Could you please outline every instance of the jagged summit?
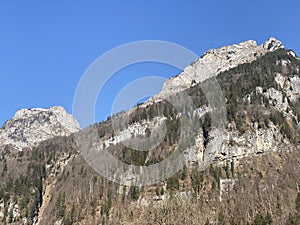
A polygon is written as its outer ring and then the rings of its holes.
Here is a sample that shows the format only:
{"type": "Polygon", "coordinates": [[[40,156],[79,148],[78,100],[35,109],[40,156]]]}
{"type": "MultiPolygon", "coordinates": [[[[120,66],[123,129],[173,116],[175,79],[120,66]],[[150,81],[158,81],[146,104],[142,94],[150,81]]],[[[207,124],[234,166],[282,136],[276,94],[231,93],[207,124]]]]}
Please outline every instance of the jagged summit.
{"type": "Polygon", "coordinates": [[[263,49],[264,48],[269,51],[274,51],[280,48],[284,48],[284,46],[281,41],[280,41],[273,37],[269,38],[263,45],[263,49]]]}
{"type": "Polygon", "coordinates": [[[58,136],[67,136],[71,134],[80,130],[79,124],[71,115],[67,113],[63,107],[59,106],[55,106],[48,109],[39,108],[29,109],[24,109],[18,110],[15,114],[13,118],[4,123],[3,127],[0,130],[0,146],[12,144],[11,145],[15,146],[19,150],[25,147],[32,147],[40,142],[53,137],[58,136]]]}
{"type": "Polygon", "coordinates": [[[240,43],[222,47],[217,49],[211,49],[206,52],[199,58],[193,63],[186,67],[182,73],[177,76],[172,78],[168,80],[164,83],[163,89],[160,94],[152,98],[152,100],[158,99],[167,95],[189,88],[192,82],[198,83],[217,75],[222,72],[228,70],[237,66],[245,63],[249,63],[255,60],[268,52],[271,52],[284,47],[281,42],[273,37],[270,37],[265,43],[261,45],[257,45],[256,41],[252,40],[245,41],[240,43]]]}

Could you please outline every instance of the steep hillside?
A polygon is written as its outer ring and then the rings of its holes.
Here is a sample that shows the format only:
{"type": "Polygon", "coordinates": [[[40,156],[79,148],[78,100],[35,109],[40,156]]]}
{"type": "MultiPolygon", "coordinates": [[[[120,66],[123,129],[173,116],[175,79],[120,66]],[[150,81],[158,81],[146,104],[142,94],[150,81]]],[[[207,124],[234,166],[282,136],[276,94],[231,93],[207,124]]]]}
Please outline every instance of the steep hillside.
{"type": "MultiPolygon", "coordinates": [[[[48,139],[30,149],[19,152],[11,151],[8,146],[2,151],[0,159],[1,184],[0,193],[0,218],[4,222],[12,224],[253,224],[300,224],[300,171],[299,127],[300,61],[292,51],[284,49],[281,43],[274,39],[269,39],[264,45],[258,46],[251,41],[210,51],[191,65],[181,74],[167,81],[162,92],[157,96],[127,112],[122,112],[109,120],[92,126],[71,136],[48,139]],[[139,166],[152,165],[170,156],[182,153],[183,159],[176,165],[167,165],[172,168],[180,168],[180,163],[185,163],[180,171],[165,180],[159,180],[156,184],[144,186],[130,186],[146,173],[142,169],[135,171],[125,167],[114,171],[114,179],[125,185],[119,185],[98,175],[90,165],[98,166],[84,160],[100,157],[106,149],[124,163],[139,166]],[[215,111],[219,109],[211,105],[202,88],[210,86],[212,79],[217,79],[223,92],[227,121],[223,124],[215,124],[213,118],[215,111]],[[151,135],[165,125],[166,131],[162,138],[151,135]],[[93,134],[96,129],[98,138],[91,143],[83,141],[93,134]],[[180,93],[188,93],[193,104],[183,104],[188,101],[180,93]],[[120,121],[118,129],[113,129],[112,121],[120,121]],[[221,139],[220,148],[214,148],[215,140],[221,139]],[[175,100],[181,106],[176,108],[171,103],[175,100]],[[139,151],[133,150],[142,147],[151,151],[139,151]],[[150,142],[138,142],[143,138],[149,138],[150,142]],[[156,139],[160,140],[158,145],[150,145],[156,139]],[[161,100],[162,96],[166,97],[171,101],[161,100]],[[185,124],[192,125],[189,130],[185,124]],[[186,77],[192,73],[195,77],[186,77]]],[[[165,171],[152,171],[153,176],[165,171]]]]}

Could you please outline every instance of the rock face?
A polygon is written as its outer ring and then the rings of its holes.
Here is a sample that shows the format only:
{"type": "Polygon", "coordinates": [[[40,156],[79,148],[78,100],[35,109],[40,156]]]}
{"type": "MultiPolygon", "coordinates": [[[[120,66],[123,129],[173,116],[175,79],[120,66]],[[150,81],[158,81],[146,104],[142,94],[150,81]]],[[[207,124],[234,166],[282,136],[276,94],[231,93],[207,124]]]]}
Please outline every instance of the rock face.
{"type": "Polygon", "coordinates": [[[274,51],[280,48],[284,48],[284,47],[280,41],[272,37],[266,41],[263,45],[263,48],[269,51],[274,51]]]}
{"type": "Polygon", "coordinates": [[[206,52],[203,56],[198,59],[193,63],[186,67],[182,73],[177,76],[170,79],[165,82],[163,88],[162,92],[156,96],[152,98],[154,100],[179,91],[184,90],[188,88],[194,83],[199,83],[204,81],[214,76],[216,76],[220,73],[235,67],[241,64],[249,63],[255,60],[266,53],[274,51],[280,48],[284,48],[281,42],[272,37],[266,41],[263,45],[259,45],[253,40],[246,41],[238,44],[234,44],[229,46],[222,47],[218,49],[212,49],[206,52]]]}
{"type": "Polygon", "coordinates": [[[11,120],[7,121],[0,130],[0,146],[7,145],[12,145],[18,149],[18,150],[22,150],[22,148],[34,146],[40,142],[57,136],[67,136],[71,134],[80,130],[80,127],[78,123],[71,115],[66,112],[64,108],[59,106],[55,106],[48,109],[37,108],[33,109],[22,109],[16,112],[14,116],[11,120]]]}
{"type": "MultiPolygon", "coordinates": [[[[227,220],[237,217],[243,225],[254,220],[257,211],[262,214],[267,207],[274,219],[274,224],[286,224],[285,218],[293,209],[293,203],[299,190],[299,159],[300,151],[294,151],[299,145],[300,115],[296,113],[300,94],[300,62],[293,51],[279,51],[266,55],[265,54],[284,47],[279,40],[272,38],[259,47],[254,40],[211,50],[186,68],[183,73],[167,81],[161,93],[153,97],[147,102],[129,111],[130,123],[123,123],[123,114],[118,115],[110,121],[94,125],[98,132],[92,142],[82,141],[83,145],[91,154],[90,160],[99,163],[95,157],[106,149],[114,156],[127,162],[145,165],[150,165],[169,156],[179,144],[179,138],[187,168],[168,180],[161,180],[153,186],[128,188],[136,179],[145,175],[145,170],[137,166],[123,170],[124,167],[114,168],[115,177],[120,176],[120,185],[108,182],[97,175],[87,164],[88,160],[77,153],[80,146],[73,137],[51,140],[41,143],[35,151],[28,151],[29,155],[38,152],[47,152],[44,163],[46,175],[41,174],[42,189],[39,182],[25,183],[30,191],[26,191],[28,199],[33,199],[34,190],[43,197],[28,203],[40,207],[38,212],[22,208],[20,203],[16,204],[15,199],[23,201],[23,197],[9,184],[6,191],[10,197],[5,204],[0,194],[0,221],[8,220],[4,213],[6,207],[14,221],[22,221],[27,224],[64,224],[73,213],[79,215],[84,212],[86,217],[74,216],[75,222],[82,224],[103,224],[103,221],[126,224],[128,214],[128,224],[156,224],[159,218],[152,210],[158,210],[164,224],[203,224],[207,218],[218,223],[219,212],[223,213],[227,220]],[[237,116],[227,121],[224,127],[214,128],[206,116],[216,109],[202,100],[197,84],[216,75],[226,97],[227,106],[234,106],[232,99],[236,100],[236,108],[228,107],[228,112],[237,116]],[[176,114],[169,105],[159,101],[163,97],[188,88],[192,89],[196,107],[176,114]],[[193,120],[192,131],[181,129],[183,124],[179,117],[184,113],[193,120]],[[180,209],[176,209],[166,201],[172,197],[172,201],[178,197],[180,209]],[[263,70],[252,76],[246,76],[265,66],[270,69],[270,74],[263,70]],[[100,218],[95,217],[92,212],[101,208],[100,218]],[[64,219],[59,215],[62,209],[67,209],[64,219]],[[137,154],[138,150],[150,150],[147,154],[137,154]],[[231,90],[229,83],[241,87],[231,90]],[[261,76],[261,82],[256,82],[255,75],[261,76]],[[101,213],[108,205],[112,206],[107,212],[101,213]],[[114,199],[112,190],[120,194],[114,199]],[[244,66],[251,72],[242,73],[244,66]],[[125,205],[120,205],[121,195],[125,205]],[[61,190],[67,190],[66,194],[61,195],[61,190]],[[220,140],[220,147],[216,144],[215,140],[220,140]],[[244,75],[247,79],[237,80],[244,75]],[[185,212],[183,205],[188,202],[185,212]],[[190,213],[194,206],[195,214],[190,213]],[[165,127],[171,132],[165,133],[165,127]],[[166,210],[160,207],[166,204],[166,210]],[[139,220],[139,215],[146,218],[139,220]],[[196,124],[199,119],[202,125],[196,124]],[[170,216],[165,215],[171,210],[170,216]],[[121,208],[126,211],[117,211],[121,208]],[[33,219],[27,216],[34,215],[33,219]],[[251,62],[257,60],[258,64],[251,62]],[[226,73],[220,73],[232,69],[226,73]]],[[[48,109],[31,109],[18,111],[12,119],[6,122],[0,130],[0,153],[2,145],[13,145],[18,150],[34,146],[44,140],[57,136],[66,136],[80,129],[78,123],[61,106],[48,109]]],[[[27,180],[35,177],[29,172],[36,172],[36,159],[25,154],[13,154],[0,154],[0,175],[4,177],[0,182],[5,181],[16,171],[21,170],[24,163],[28,163],[27,180]]],[[[78,133],[81,141],[91,133],[89,128],[78,133]]]]}
{"type": "MultiPolygon", "coordinates": [[[[242,43],[210,50],[195,62],[185,68],[184,72],[177,76],[166,81],[163,88],[162,92],[157,95],[152,97],[150,100],[140,107],[146,107],[154,101],[158,101],[165,96],[170,95],[189,88],[196,83],[200,83],[210,78],[244,63],[249,63],[268,53],[284,47],[282,43],[274,38],[271,38],[262,45],[257,45],[255,41],[250,40],[242,43]]],[[[194,140],[195,144],[184,150],[184,155],[187,162],[191,165],[213,160],[214,163],[221,164],[229,160],[238,160],[246,157],[259,155],[268,152],[276,152],[289,142],[280,132],[279,127],[270,122],[268,125],[268,129],[258,128],[258,123],[253,123],[250,130],[241,135],[237,130],[231,131],[227,130],[220,133],[213,131],[209,133],[211,140],[221,134],[223,137],[222,149],[217,152],[205,152],[204,139],[202,132],[200,131],[194,140]]],[[[260,94],[265,97],[273,108],[282,113],[286,117],[297,121],[297,117],[293,112],[290,103],[296,101],[300,95],[300,79],[298,75],[286,76],[277,72],[274,76],[275,81],[282,89],[269,88],[265,90],[259,86],[256,87],[256,91],[245,97],[250,105],[254,95],[260,94]]],[[[145,130],[149,125],[147,121],[143,123],[137,123],[129,127],[120,133],[116,132],[114,137],[105,141],[99,145],[101,151],[103,145],[107,147],[121,143],[131,138],[139,135],[144,136],[145,130]]],[[[193,114],[200,118],[212,110],[208,107],[196,108],[193,114]]],[[[282,60],[277,62],[284,70],[291,61],[282,60]]],[[[131,177],[130,173],[123,179],[130,181],[131,177]]],[[[168,118],[159,118],[162,123],[168,118]]],[[[294,58],[296,56],[291,54],[294,58]]]]}

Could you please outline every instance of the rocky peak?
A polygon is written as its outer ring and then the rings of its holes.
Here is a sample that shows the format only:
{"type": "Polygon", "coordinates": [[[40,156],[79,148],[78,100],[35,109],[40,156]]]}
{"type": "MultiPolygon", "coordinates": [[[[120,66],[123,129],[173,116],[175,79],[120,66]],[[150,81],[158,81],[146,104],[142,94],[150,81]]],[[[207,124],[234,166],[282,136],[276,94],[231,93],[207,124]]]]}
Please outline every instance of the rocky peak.
{"type": "Polygon", "coordinates": [[[193,63],[186,67],[182,73],[177,76],[170,79],[166,81],[160,94],[159,94],[153,98],[149,101],[158,99],[163,98],[167,95],[189,88],[193,83],[197,83],[202,82],[212,77],[217,75],[222,72],[233,68],[241,64],[249,63],[255,60],[268,52],[271,52],[284,47],[280,41],[272,37],[273,38],[268,39],[265,43],[261,45],[257,45],[256,41],[250,40],[236,44],[231,45],[223,47],[216,49],[212,49],[208,51],[202,56],[193,63]]]}
{"type": "Polygon", "coordinates": [[[22,109],[16,112],[13,118],[4,123],[3,127],[0,130],[0,146],[7,145],[11,144],[19,150],[25,147],[31,147],[37,144],[42,141],[58,136],[67,136],[71,134],[80,130],[79,124],[71,115],[67,113],[63,107],[55,106],[48,109],[39,108],[29,109],[22,109]]]}
{"type": "Polygon", "coordinates": [[[269,51],[274,51],[281,48],[284,48],[284,45],[281,43],[282,42],[273,37],[269,38],[263,45],[263,49],[264,48],[269,51]]]}

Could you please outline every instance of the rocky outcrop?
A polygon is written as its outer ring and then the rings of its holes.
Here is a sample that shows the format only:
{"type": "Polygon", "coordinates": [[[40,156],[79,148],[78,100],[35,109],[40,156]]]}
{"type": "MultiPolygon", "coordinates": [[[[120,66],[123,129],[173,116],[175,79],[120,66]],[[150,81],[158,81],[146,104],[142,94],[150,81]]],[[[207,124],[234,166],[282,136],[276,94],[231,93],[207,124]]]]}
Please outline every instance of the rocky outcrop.
{"type": "Polygon", "coordinates": [[[263,48],[269,51],[274,51],[280,48],[284,48],[284,47],[281,42],[273,37],[272,37],[266,41],[263,45],[263,48]]]}
{"type": "Polygon", "coordinates": [[[80,127],[78,123],[71,115],[66,112],[64,108],[59,106],[55,106],[48,109],[37,108],[33,109],[22,109],[16,112],[16,113],[12,119],[6,122],[0,130],[0,146],[9,145],[13,146],[19,150],[22,150],[22,148],[35,146],[42,141],[58,136],[67,136],[71,134],[80,130],[80,127]]]}
{"type": "Polygon", "coordinates": [[[221,151],[217,153],[217,155],[214,160],[218,163],[219,162],[224,162],[232,160],[236,161],[245,157],[249,157],[269,152],[280,152],[283,148],[283,146],[289,145],[289,141],[285,138],[283,136],[277,126],[276,126],[270,122],[268,129],[258,128],[258,124],[254,122],[252,129],[247,131],[241,135],[236,131],[227,131],[224,138],[221,151]]]}
{"type": "Polygon", "coordinates": [[[300,80],[299,76],[295,75],[294,75],[290,77],[283,76],[282,74],[278,73],[276,73],[275,77],[275,81],[279,84],[282,89],[283,89],[290,101],[295,102],[300,96],[300,80]]]}
{"type": "Polygon", "coordinates": [[[157,95],[150,99],[155,100],[164,97],[168,95],[188,88],[194,83],[199,83],[204,81],[225,71],[235,67],[241,64],[249,63],[255,60],[259,57],[269,52],[271,52],[284,47],[280,41],[273,38],[271,38],[262,45],[258,45],[255,41],[251,40],[236,44],[219,48],[220,49],[212,49],[208,51],[202,56],[193,63],[186,67],[182,73],[177,76],[170,79],[165,82],[163,86],[163,90],[157,95]]]}

